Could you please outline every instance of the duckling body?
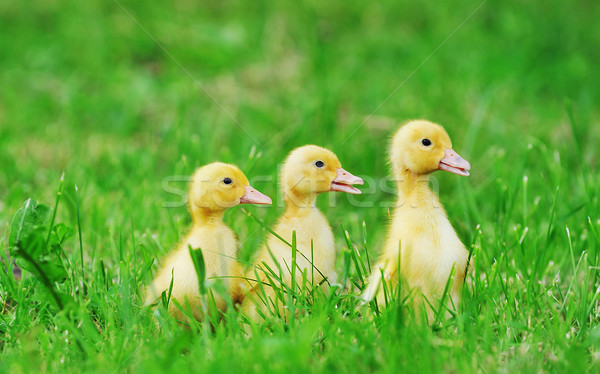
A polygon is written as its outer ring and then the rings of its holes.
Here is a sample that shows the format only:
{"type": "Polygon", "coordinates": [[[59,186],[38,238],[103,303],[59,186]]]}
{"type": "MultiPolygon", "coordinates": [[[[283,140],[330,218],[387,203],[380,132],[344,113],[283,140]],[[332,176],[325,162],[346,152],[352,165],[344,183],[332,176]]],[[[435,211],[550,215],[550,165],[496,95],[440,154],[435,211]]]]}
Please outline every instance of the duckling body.
{"type": "MultiPolygon", "coordinates": [[[[328,284],[337,283],[337,275],[335,269],[336,252],[333,233],[325,216],[313,205],[300,208],[294,205],[288,205],[285,212],[273,229],[277,234],[291,244],[294,230],[296,234],[296,246],[298,253],[296,257],[296,263],[300,271],[296,272],[296,281],[300,283],[302,275],[301,271],[308,271],[307,275],[309,280],[315,284],[320,284],[326,276],[328,284]]],[[[258,257],[266,262],[272,269],[276,269],[277,265],[270,256],[269,251],[278,259],[278,266],[285,270],[286,283],[291,284],[290,272],[286,269],[292,265],[292,250],[289,246],[273,235],[268,235],[267,244],[258,257]]]]}
{"type": "MultiPolygon", "coordinates": [[[[247,178],[236,166],[222,163],[213,163],[198,169],[193,177],[189,193],[189,206],[193,219],[193,226],[181,243],[165,259],[155,278],[146,293],[146,304],[151,305],[163,291],[168,291],[172,280],[173,282],[171,297],[178,301],[184,308],[189,306],[195,319],[199,320],[203,319],[202,299],[200,294],[197,274],[188,248],[201,249],[204,260],[208,286],[216,282],[222,282],[229,295],[234,301],[241,296],[241,290],[235,278],[241,275],[237,258],[238,241],[235,234],[222,220],[225,210],[241,203],[271,204],[271,200],[249,186],[247,178]]],[[[221,293],[212,292],[217,310],[224,310],[227,304],[221,293]]],[[[169,305],[169,314],[180,320],[185,320],[184,315],[172,301],[169,305]]]]}
{"type": "MultiPolygon", "coordinates": [[[[333,233],[327,219],[316,207],[316,198],[320,193],[332,191],[342,191],[356,194],[361,192],[350,184],[362,184],[363,180],[343,170],[337,157],[330,150],[310,145],[298,148],[291,152],[283,166],[281,180],[284,201],[286,205],[285,211],[272,230],[288,243],[292,243],[293,232],[296,232],[296,284],[302,285],[303,277],[312,285],[321,285],[327,290],[327,284],[337,283],[337,275],[335,271],[336,252],[333,233]]],[[[256,278],[258,274],[258,281],[262,283],[262,290],[258,284],[252,285],[248,297],[244,298],[243,309],[252,320],[258,320],[260,310],[264,313],[278,304],[281,313],[281,301],[276,300],[275,292],[269,283],[269,278],[276,279],[268,269],[272,270],[289,287],[292,282],[292,247],[270,233],[266,240],[266,244],[257,255],[255,265],[247,274],[248,278],[256,278]]]]}
{"type": "MultiPolygon", "coordinates": [[[[202,320],[202,311],[197,274],[189,252],[189,245],[194,249],[201,249],[204,258],[207,278],[221,281],[234,299],[239,296],[239,290],[231,288],[237,283],[226,277],[235,276],[238,241],[233,231],[221,221],[207,226],[199,226],[192,228],[192,230],[175,251],[168,255],[152,284],[152,290],[168,290],[172,277],[173,281],[172,297],[185,307],[185,302],[189,303],[194,316],[198,320],[202,320]]],[[[214,293],[215,305],[218,310],[225,310],[226,300],[218,293],[214,293]]],[[[173,303],[169,303],[169,313],[176,318],[182,320],[184,315],[173,303]]],[[[153,301],[159,293],[155,291],[149,297],[153,301]]]]}
{"type": "Polygon", "coordinates": [[[451,279],[447,298],[449,307],[453,309],[458,306],[468,258],[468,252],[454,230],[438,197],[429,187],[429,174],[437,169],[445,170],[461,175],[467,175],[470,165],[453,151],[449,137],[441,126],[425,121],[412,121],[403,126],[396,134],[393,139],[390,153],[398,188],[398,199],[381,256],[370,277],[362,298],[368,301],[376,297],[380,306],[385,306],[385,297],[382,285],[382,271],[385,280],[394,291],[402,277],[404,291],[410,290],[417,312],[422,308],[426,308],[428,319],[432,320],[434,313],[429,304],[437,308],[447,283],[451,279]]]}

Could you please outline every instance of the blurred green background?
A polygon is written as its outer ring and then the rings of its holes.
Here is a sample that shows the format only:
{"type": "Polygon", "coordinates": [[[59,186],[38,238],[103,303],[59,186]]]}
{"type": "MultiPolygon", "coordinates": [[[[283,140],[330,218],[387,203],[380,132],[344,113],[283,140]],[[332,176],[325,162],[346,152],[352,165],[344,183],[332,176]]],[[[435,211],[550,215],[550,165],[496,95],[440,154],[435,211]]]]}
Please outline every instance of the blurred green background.
{"type": "MultiPolygon", "coordinates": [[[[515,227],[533,226],[531,231],[544,236],[556,189],[560,185],[555,213],[583,240],[576,252],[584,251],[588,215],[594,223],[598,220],[598,151],[600,136],[600,3],[596,1],[390,1],[164,1],[0,1],[0,245],[6,246],[10,218],[28,196],[51,205],[62,173],[66,173],[64,197],[57,218],[75,227],[74,185],[78,185],[86,261],[116,263],[115,243],[119,240],[140,242],[159,257],[184,235],[189,218],[184,207],[166,209],[164,204],[178,200],[168,188],[185,189],[185,182],[172,182],[173,176],[189,176],[197,166],[217,160],[239,164],[260,191],[277,197],[277,168],[291,149],[309,142],[333,149],[349,172],[379,180],[388,174],[386,151],[389,137],[401,122],[414,118],[426,118],[444,125],[452,138],[457,152],[472,162],[471,178],[435,174],[435,180],[451,220],[466,243],[472,242],[478,223],[490,236],[483,257],[490,260],[508,249],[500,245],[515,227]],[[528,176],[529,195],[518,194],[524,174],[528,176]],[[567,102],[573,107],[574,126],[569,119],[567,102]]],[[[330,218],[339,244],[343,242],[340,220],[353,236],[359,236],[365,219],[374,256],[384,235],[388,209],[380,203],[394,199],[392,186],[367,184],[360,199],[373,207],[356,209],[346,195],[320,199],[320,204],[330,218]]],[[[265,231],[234,208],[226,217],[243,241],[243,257],[247,259],[261,242],[265,231]]],[[[249,208],[270,225],[282,209],[249,208]]],[[[513,266],[527,277],[527,256],[513,266]]],[[[554,251],[561,254],[567,239],[560,233],[554,251]]]]}
{"type": "MultiPolygon", "coordinates": [[[[533,138],[568,151],[572,144],[563,142],[570,132],[563,100],[570,98],[582,127],[580,142],[597,145],[600,130],[597,121],[600,86],[600,28],[596,25],[600,12],[596,1],[517,1],[398,2],[312,1],[295,3],[259,1],[154,2],[134,1],[44,1],[18,2],[2,1],[0,7],[0,211],[2,226],[27,196],[50,202],[62,171],[68,182],[79,186],[89,230],[105,231],[105,226],[144,221],[143,226],[158,229],[169,214],[161,205],[173,197],[161,188],[165,176],[190,174],[194,167],[215,160],[238,163],[245,169],[252,146],[263,156],[247,174],[276,176],[276,168],[290,149],[310,142],[334,149],[349,171],[378,178],[387,175],[385,150],[389,136],[397,124],[411,118],[427,118],[446,126],[458,151],[473,163],[473,184],[494,176],[488,162],[501,149],[508,164],[518,162],[520,152],[533,138]],[[117,203],[123,212],[112,211],[117,203]]],[[[276,183],[256,186],[275,195],[276,183]]],[[[365,198],[380,201],[380,194],[365,198]]]]}

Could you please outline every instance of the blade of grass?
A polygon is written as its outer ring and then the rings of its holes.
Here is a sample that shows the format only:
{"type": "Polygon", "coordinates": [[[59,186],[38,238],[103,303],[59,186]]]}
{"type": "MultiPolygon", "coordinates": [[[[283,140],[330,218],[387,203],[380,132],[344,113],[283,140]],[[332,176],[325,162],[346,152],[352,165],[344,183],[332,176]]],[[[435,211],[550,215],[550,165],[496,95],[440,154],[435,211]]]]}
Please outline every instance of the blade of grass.
{"type": "Polygon", "coordinates": [[[82,234],[80,214],[80,207],[78,195],[78,187],[79,186],[75,185],[75,195],[76,215],[78,230],[79,246],[79,250],[81,266],[81,284],[84,288],[84,278],[85,280],[84,267],[83,247],[82,240],[82,234]]]}

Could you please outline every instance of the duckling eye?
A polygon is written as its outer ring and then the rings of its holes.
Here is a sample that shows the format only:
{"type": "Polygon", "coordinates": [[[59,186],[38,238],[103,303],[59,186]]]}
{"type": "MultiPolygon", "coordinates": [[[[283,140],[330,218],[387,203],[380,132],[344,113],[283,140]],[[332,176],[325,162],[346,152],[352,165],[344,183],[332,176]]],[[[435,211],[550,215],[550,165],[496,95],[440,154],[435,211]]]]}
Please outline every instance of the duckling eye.
{"type": "Polygon", "coordinates": [[[425,139],[422,140],[422,144],[425,146],[429,146],[433,143],[430,140],[425,138],[425,139]]]}
{"type": "Polygon", "coordinates": [[[228,178],[224,178],[223,181],[224,184],[228,185],[232,183],[232,179],[227,177],[228,178]]]}
{"type": "Polygon", "coordinates": [[[323,161],[319,160],[315,162],[315,166],[318,168],[323,168],[325,164],[324,163],[323,161]]]}

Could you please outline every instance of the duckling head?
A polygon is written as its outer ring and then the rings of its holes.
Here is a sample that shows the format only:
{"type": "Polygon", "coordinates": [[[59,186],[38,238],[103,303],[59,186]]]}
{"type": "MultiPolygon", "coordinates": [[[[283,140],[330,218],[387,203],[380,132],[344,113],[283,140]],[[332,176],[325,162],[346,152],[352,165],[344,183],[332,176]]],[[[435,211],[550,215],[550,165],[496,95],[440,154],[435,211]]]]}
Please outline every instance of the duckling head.
{"type": "Polygon", "coordinates": [[[426,175],[437,170],[444,170],[456,174],[464,176],[469,176],[470,164],[452,149],[452,143],[449,136],[442,126],[425,120],[416,120],[405,123],[395,134],[392,140],[390,152],[390,159],[397,176],[407,171],[420,175],[426,175]]]}
{"type": "Polygon", "coordinates": [[[250,186],[247,178],[241,170],[236,166],[219,162],[215,162],[201,167],[197,169],[192,178],[189,189],[188,198],[189,210],[195,222],[201,216],[213,212],[222,213],[226,209],[237,205],[246,203],[259,204],[272,204],[271,199],[250,186]]]}
{"type": "Polygon", "coordinates": [[[288,200],[291,198],[313,198],[320,193],[332,191],[339,191],[354,194],[359,194],[362,192],[351,185],[356,184],[363,185],[363,180],[359,177],[355,176],[343,169],[340,162],[335,154],[329,150],[315,145],[307,145],[295,149],[290,153],[285,161],[281,171],[281,180],[283,188],[284,199],[288,200]]]}

